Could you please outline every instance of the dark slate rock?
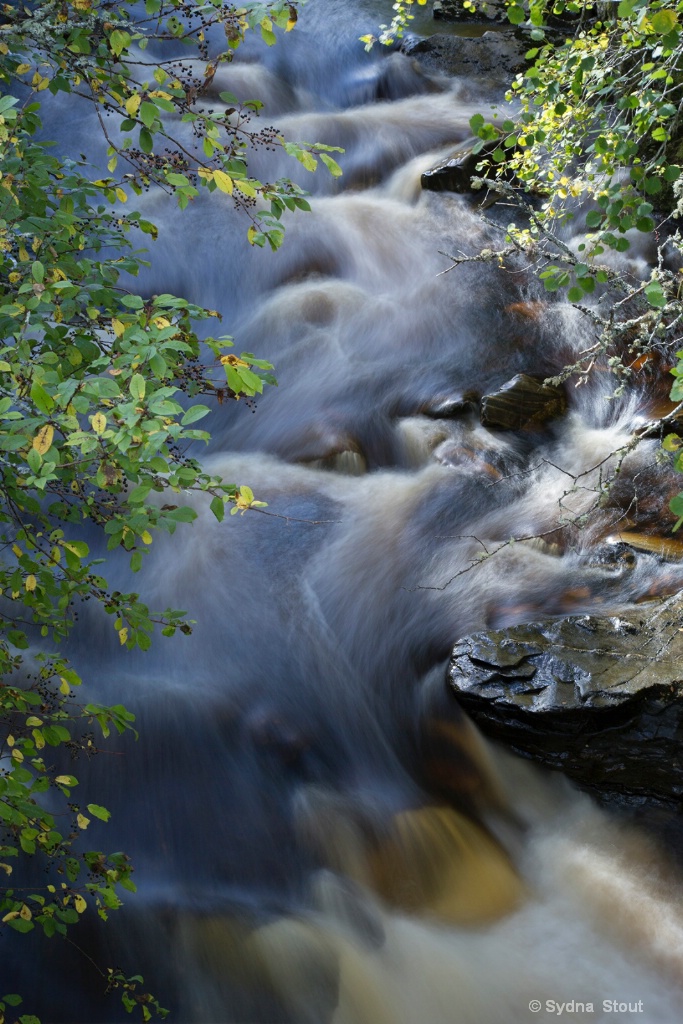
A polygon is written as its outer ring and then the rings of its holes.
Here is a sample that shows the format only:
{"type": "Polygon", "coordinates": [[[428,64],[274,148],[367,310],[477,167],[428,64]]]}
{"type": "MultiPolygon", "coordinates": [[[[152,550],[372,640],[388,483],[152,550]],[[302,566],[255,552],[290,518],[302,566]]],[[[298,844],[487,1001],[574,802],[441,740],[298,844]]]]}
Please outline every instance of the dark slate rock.
{"type": "Polygon", "coordinates": [[[496,84],[507,89],[512,78],[529,64],[525,57],[529,44],[510,31],[485,32],[481,37],[472,37],[438,34],[425,38],[411,36],[403,42],[402,51],[417,60],[426,72],[465,78],[470,82],[474,80],[496,84]]]}
{"type": "Polygon", "coordinates": [[[484,19],[501,24],[508,24],[505,5],[501,2],[492,2],[486,0],[482,3],[478,3],[475,12],[464,6],[464,0],[433,0],[433,16],[435,20],[454,21],[465,23],[481,23],[484,19]]]}
{"type": "Polygon", "coordinates": [[[646,799],[674,806],[683,796],[683,635],[681,630],[682,604],[669,602],[655,612],[641,610],[614,617],[579,616],[550,620],[469,636],[454,647],[447,675],[459,702],[485,733],[511,746],[515,751],[563,772],[583,786],[618,804],[646,799]]]}
{"type": "Polygon", "coordinates": [[[478,174],[476,167],[488,154],[482,150],[475,153],[472,148],[476,139],[472,138],[466,142],[455,147],[449,156],[439,164],[422,173],[421,178],[421,186],[423,190],[434,191],[448,191],[460,194],[476,192],[471,183],[471,178],[478,174]]]}
{"type": "Polygon", "coordinates": [[[525,374],[518,374],[499,388],[496,392],[483,396],[481,402],[481,423],[488,428],[507,430],[518,430],[540,424],[563,414],[567,407],[564,391],[558,387],[544,384],[539,380],[525,374]]]}

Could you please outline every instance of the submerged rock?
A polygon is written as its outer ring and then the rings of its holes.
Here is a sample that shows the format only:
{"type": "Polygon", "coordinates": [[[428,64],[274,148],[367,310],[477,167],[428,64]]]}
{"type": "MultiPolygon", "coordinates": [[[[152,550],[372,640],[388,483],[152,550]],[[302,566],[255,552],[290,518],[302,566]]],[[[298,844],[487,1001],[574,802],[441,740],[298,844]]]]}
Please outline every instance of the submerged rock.
{"type": "Polygon", "coordinates": [[[561,388],[550,385],[545,385],[539,380],[525,374],[518,374],[494,392],[483,396],[481,402],[481,422],[485,427],[506,430],[518,430],[539,424],[563,414],[566,410],[567,404],[565,394],[561,388]]]}
{"type": "Polygon", "coordinates": [[[563,772],[580,784],[615,802],[632,802],[644,798],[665,803],[679,802],[683,794],[683,631],[681,627],[682,603],[678,600],[659,607],[656,613],[642,610],[613,617],[575,616],[475,634],[460,641],[454,648],[447,675],[460,703],[486,734],[511,746],[517,752],[563,772]]]}
{"type": "Polygon", "coordinates": [[[478,394],[472,390],[456,394],[439,395],[427,400],[419,410],[421,414],[434,419],[442,419],[459,418],[469,414],[477,407],[479,400],[478,394]]]}

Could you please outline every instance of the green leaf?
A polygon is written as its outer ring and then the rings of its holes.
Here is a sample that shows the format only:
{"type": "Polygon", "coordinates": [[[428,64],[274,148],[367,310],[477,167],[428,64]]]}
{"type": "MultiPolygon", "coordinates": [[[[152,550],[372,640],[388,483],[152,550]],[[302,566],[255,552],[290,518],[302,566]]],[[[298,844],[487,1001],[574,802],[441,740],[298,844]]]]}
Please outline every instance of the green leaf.
{"type": "Polygon", "coordinates": [[[112,813],[102,806],[91,803],[87,805],[88,812],[97,818],[105,822],[109,820],[112,813]]]}
{"type": "Polygon", "coordinates": [[[663,308],[666,304],[666,298],[658,281],[652,281],[645,289],[645,294],[650,304],[651,305],[656,308],[663,308]]]}
{"type": "Polygon", "coordinates": [[[130,504],[138,504],[144,502],[152,489],[152,485],[149,483],[144,483],[137,486],[128,494],[127,499],[130,504]]]}
{"type": "Polygon", "coordinates": [[[333,177],[338,177],[342,175],[342,170],[338,163],[327,154],[325,153],[320,153],[319,155],[321,160],[333,177]]]}
{"type": "Polygon", "coordinates": [[[31,388],[30,394],[32,400],[38,409],[43,413],[48,415],[53,411],[55,403],[51,396],[40,383],[34,382],[31,388]]]}
{"type": "Polygon", "coordinates": [[[666,435],[662,442],[662,447],[669,452],[674,452],[680,450],[683,446],[683,442],[680,436],[674,433],[666,435]]]}
{"type": "Polygon", "coordinates": [[[210,411],[209,407],[202,405],[197,405],[189,408],[182,417],[181,424],[185,426],[195,422],[207,415],[210,411]]]}
{"type": "Polygon", "coordinates": [[[152,126],[158,115],[158,110],[155,104],[148,101],[143,101],[140,106],[139,115],[145,126],[149,128],[152,126]]]}
{"type": "Polygon", "coordinates": [[[109,43],[114,54],[118,56],[131,45],[131,37],[128,32],[116,29],[109,35],[109,43]]]}
{"type": "Polygon", "coordinates": [[[655,32],[660,35],[666,35],[678,26],[676,14],[672,10],[666,9],[661,9],[654,12],[649,15],[649,20],[655,32]]]}
{"type": "Polygon", "coordinates": [[[143,153],[150,154],[153,152],[153,140],[152,136],[147,128],[141,128],[139,134],[139,145],[143,153]]]}
{"type": "Polygon", "coordinates": [[[518,25],[525,21],[526,17],[523,7],[513,3],[512,5],[507,8],[507,16],[509,21],[514,25],[518,25]]]}
{"type": "Polygon", "coordinates": [[[197,518],[197,514],[195,510],[186,506],[184,506],[176,509],[167,511],[163,513],[165,517],[173,521],[191,523],[197,518]]]}
{"type": "Polygon", "coordinates": [[[132,377],[129,386],[130,394],[138,401],[142,401],[145,396],[146,386],[144,377],[140,373],[135,373],[132,377]]]}
{"type": "Polygon", "coordinates": [[[212,499],[210,504],[210,508],[218,522],[222,522],[225,515],[225,504],[222,498],[217,496],[212,499]]]}

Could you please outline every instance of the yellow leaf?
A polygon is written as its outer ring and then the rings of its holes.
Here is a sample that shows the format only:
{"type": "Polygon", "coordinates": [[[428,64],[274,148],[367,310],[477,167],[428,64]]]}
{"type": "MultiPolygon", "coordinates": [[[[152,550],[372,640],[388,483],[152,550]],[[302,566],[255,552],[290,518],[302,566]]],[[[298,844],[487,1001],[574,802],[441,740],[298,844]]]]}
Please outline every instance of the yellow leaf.
{"type": "Polygon", "coordinates": [[[72,777],[68,775],[60,775],[55,778],[55,782],[58,784],[70,786],[73,785],[72,777]]]}
{"type": "Polygon", "coordinates": [[[2,922],[5,923],[15,919],[20,916],[18,911],[11,911],[2,918],[2,922]]]}
{"type": "Polygon", "coordinates": [[[129,117],[135,117],[141,105],[141,97],[139,93],[129,96],[124,105],[129,117]]]}
{"type": "Polygon", "coordinates": [[[18,559],[19,556],[20,558],[23,553],[20,547],[15,543],[12,547],[13,552],[18,559]]]}
{"type": "Polygon", "coordinates": [[[11,749],[15,744],[15,739],[13,735],[14,734],[8,734],[8,735],[6,739],[7,744],[11,749]]]}
{"type": "Polygon", "coordinates": [[[50,83],[50,78],[41,76],[39,72],[36,71],[32,79],[32,84],[33,88],[37,91],[42,91],[47,88],[50,83]]]}
{"type": "Polygon", "coordinates": [[[6,43],[0,41],[0,54],[6,54],[10,51],[6,43]]]}
{"type": "Polygon", "coordinates": [[[26,904],[23,904],[21,909],[19,915],[23,920],[30,921],[32,917],[31,911],[26,904]]]}
{"type": "Polygon", "coordinates": [[[118,630],[118,634],[121,646],[127,642],[128,634],[128,630],[126,626],[118,630]]]}
{"type": "Polygon", "coordinates": [[[241,366],[248,367],[249,363],[232,354],[221,356],[220,361],[222,365],[228,364],[232,366],[241,366]]]}
{"type": "Polygon", "coordinates": [[[152,543],[153,539],[149,531],[146,530],[141,533],[141,538],[144,543],[148,545],[152,543]]]}
{"type": "Polygon", "coordinates": [[[22,63],[17,66],[15,74],[22,75],[30,70],[32,65],[29,63],[22,63]]]}
{"type": "Polygon", "coordinates": [[[107,420],[104,414],[98,412],[91,417],[90,420],[93,430],[97,435],[101,435],[106,428],[107,420]]]}
{"type": "Polygon", "coordinates": [[[52,425],[46,423],[38,432],[33,439],[32,446],[40,455],[44,455],[51,447],[54,435],[54,429],[52,425]]]}
{"type": "Polygon", "coordinates": [[[60,683],[59,690],[63,695],[68,696],[71,692],[70,686],[66,680],[62,677],[60,677],[60,683]]]}
{"type": "Polygon", "coordinates": [[[214,172],[212,170],[205,168],[198,168],[198,176],[206,180],[213,180],[214,176],[214,172]]]}
{"type": "Polygon", "coordinates": [[[24,246],[20,245],[18,253],[20,262],[26,262],[30,259],[28,252],[24,246]]]}
{"type": "Polygon", "coordinates": [[[88,826],[91,820],[80,813],[77,816],[77,824],[80,829],[85,830],[88,826]]]}
{"type": "Polygon", "coordinates": [[[12,867],[8,864],[4,863],[0,863],[0,869],[5,871],[6,874],[9,875],[12,873],[12,867]]]}
{"type": "Polygon", "coordinates": [[[115,193],[120,202],[124,203],[127,202],[127,195],[125,191],[120,187],[116,187],[115,193]]]}
{"type": "Polygon", "coordinates": [[[40,726],[44,723],[41,719],[36,716],[29,716],[26,720],[26,725],[31,727],[36,726],[40,726]]]}
{"type": "Polygon", "coordinates": [[[230,176],[226,172],[219,170],[213,171],[213,178],[219,190],[228,194],[233,194],[233,182],[230,176]]]}
{"type": "Polygon", "coordinates": [[[123,335],[125,328],[124,324],[118,319],[114,318],[112,321],[112,327],[117,338],[123,335]]]}
{"type": "Polygon", "coordinates": [[[36,748],[40,750],[44,748],[46,742],[42,733],[37,729],[33,729],[32,734],[36,748]]]}
{"type": "Polygon", "coordinates": [[[79,894],[74,897],[74,906],[77,912],[81,914],[86,910],[87,906],[86,900],[84,899],[82,895],[79,894]]]}
{"type": "Polygon", "coordinates": [[[11,756],[17,763],[22,763],[24,759],[24,756],[22,751],[15,747],[12,750],[11,756]]]}
{"type": "Polygon", "coordinates": [[[160,329],[170,326],[170,321],[166,317],[162,316],[158,316],[153,318],[152,322],[154,326],[160,329]]]}
{"type": "Polygon", "coordinates": [[[26,578],[25,583],[25,587],[26,591],[30,592],[35,591],[37,584],[36,576],[33,574],[29,574],[26,578]]]}

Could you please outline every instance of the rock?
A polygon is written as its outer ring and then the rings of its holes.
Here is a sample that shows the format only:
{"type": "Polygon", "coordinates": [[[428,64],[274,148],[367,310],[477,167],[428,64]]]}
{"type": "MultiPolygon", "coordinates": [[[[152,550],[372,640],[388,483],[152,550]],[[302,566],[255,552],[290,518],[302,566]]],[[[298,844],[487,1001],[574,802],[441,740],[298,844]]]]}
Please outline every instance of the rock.
{"type": "Polygon", "coordinates": [[[472,412],[477,406],[479,402],[479,395],[473,391],[467,391],[461,394],[455,394],[441,395],[427,400],[419,410],[421,414],[434,419],[451,418],[459,418],[472,412]]]}
{"type": "Polygon", "coordinates": [[[680,750],[683,733],[683,633],[680,628],[683,603],[673,598],[654,613],[641,610],[614,617],[574,616],[471,635],[455,645],[447,675],[461,705],[486,734],[511,746],[514,751],[563,772],[580,784],[614,803],[635,803],[646,798],[671,805],[683,797],[683,757],[680,750]]]}
{"type": "Polygon", "coordinates": [[[463,0],[433,0],[433,18],[437,20],[467,22],[480,24],[484,19],[501,24],[507,24],[506,9],[505,5],[501,3],[489,2],[478,3],[475,12],[465,6],[463,0]]]}
{"type": "Polygon", "coordinates": [[[476,140],[472,138],[455,147],[446,159],[434,167],[422,173],[421,178],[421,186],[423,190],[434,191],[448,191],[460,194],[479,192],[483,198],[485,192],[474,188],[471,183],[472,177],[477,175],[476,167],[494,149],[497,143],[474,153],[473,147],[476,140]]]}
{"type": "Polygon", "coordinates": [[[380,101],[394,101],[416,95],[440,92],[444,88],[441,84],[429,77],[418,62],[399,52],[394,52],[382,60],[360,68],[345,82],[344,106],[358,106],[380,101]]]}
{"type": "Polygon", "coordinates": [[[497,31],[484,33],[481,37],[469,37],[441,34],[433,35],[427,38],[410,37],[403,42],[401,50],[409,56],[415,58],[427,72],[465,78],[470,82],[487,82],[507,89],[512,78],[528,65],[525,55],[529,45],[512,32],[497,31]]]}
{"type": "Polygon", "coordinates": [[[481,424],[489,428],[507,430],[518,430],[543,423],[565,413],[567,405],[565,394],[560,387],[545,385],[539,380],[526,374],[518,374],[494,392],[481,398],[481,424]]]}

